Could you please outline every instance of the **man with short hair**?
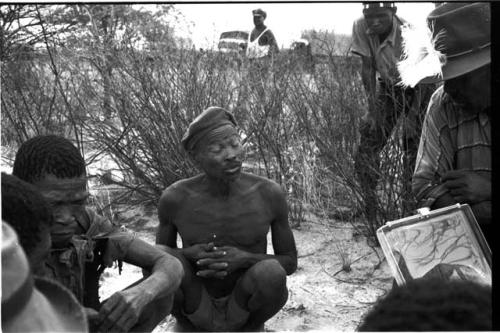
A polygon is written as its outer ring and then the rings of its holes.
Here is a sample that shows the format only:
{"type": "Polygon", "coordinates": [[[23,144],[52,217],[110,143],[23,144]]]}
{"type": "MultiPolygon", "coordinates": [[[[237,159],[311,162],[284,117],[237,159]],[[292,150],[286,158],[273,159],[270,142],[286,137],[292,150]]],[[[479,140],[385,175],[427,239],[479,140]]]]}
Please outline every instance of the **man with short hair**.
{"type": "Polygon", "coordinates": [[[77,299],[85,306],[91,330],[104,331],[150,331],[170,312],[174,292],[180,283],[183,273],[181,264],[176,258],[135,237],[132,233],[126,232],[97,214],[85,204],[88,194],[84,159],[76,147],[68,140],[62,137],[51,135],[35,137],[23,143],[16,154],[13,169],[13,174],[33,185],[51,206],[54,220],[51,230],[52,248],[44,267],[43,275],[60,282],[73,292],[77,299]],[[98,293],[100,275],[106,267],[111,267],[115,261],[121,266],[122,261],[138,266],[152,274],[121,291],[115,293],[102,303],[98,293]]]}
{"type": "Polygon", "coordinates": [[[380,153],[386,144],[400,118],[404,117],[403,143],[404,159],[402,182],[403,187],[402,192],[403,208],[407,213],[412,209],[411,180],[417,148],[418,137],[425,108],[434,86],[410,88],[403,88],[397,84],[400,80],[397,68],[397,64],[402,54],[402,46],[401,27],[407,23],[396,14],[397,10],[394,2],[363,2],[363,16],[353,23],[353,42],[351,52],[361,57],[362,62],[361,73],[362,82],[367,93],[368,103],[367,112],[362,119],[360,130],[360,143],[355,158],[355,170],[363,193],[365,206],[364,208],[366,217],[371,220],[377,220],[377,201],[376,189],[379,176],[380,153]]]}
{"type": "Polygon", "coordinates": [[[439,49],[429,49],[428,45],[432,45],[429,36],[425,45],[415,45],[415,42],[426,41],[426,38],[407,38],[408,56],[399,66],[404,84],[412,85],[419,82],[432,82],[443,81],[443,85],[433,94],[425,117],[412,184],[414,193],[421,207],[439,208],[458,203],[469,204],[489,243],[493,242],[491,230],[491,80],[490,54],[491,36],[490,26],[491,22],[490,4],[485,2],[477,3],[455,3],[449,2],[436,7],[427,18],[428,25],[432,30],[432,37],[439,49]]]}
{"type": "Polygon", "coordinates": [[[271,30],[263,23],[267,16],[266,12],[259,8],[252,11],[253,16],[253,20],[255,27],[250,33],[247,47],[247,57],[250,59],[257,59],[267,57],[273,57],[279,50],[275,37],[271,30]]]}
{"type": "Polygon", "coordinates": [[[287,300],[286,276],[293,273],[297,266],[297,253],[293,234],[288,223],[288,211],[285,195],[279,185],[271,180],[241,171],[243,159],[243,152],[234,117],[229,111],[219,107],[210,107],[201,113],[190,125],[182,140],[182,145],[203,173],[174,183],[163,192],[158,206],[160,223],[157,235],[157,243],[176,249],[177,234],[182,238],[182,247],[174,251],[183,264],[185,276],[175,297],[173,312],[181,329],[217,331],[263,330],[264,323],[281,309],[287,300]],[[274,255],[267,254],[267,235],[271,229],[274,255]]]}

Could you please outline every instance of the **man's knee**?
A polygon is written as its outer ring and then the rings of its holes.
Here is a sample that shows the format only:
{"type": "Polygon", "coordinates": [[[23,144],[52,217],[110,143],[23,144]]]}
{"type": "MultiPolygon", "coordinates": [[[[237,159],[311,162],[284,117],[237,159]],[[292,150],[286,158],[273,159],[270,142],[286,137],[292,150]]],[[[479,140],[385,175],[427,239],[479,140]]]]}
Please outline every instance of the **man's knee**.
{"type": "Polygon", "coordinates": [[[255,282],[255,287],[259,289],[262,292],[272,292],[270,293],[280,292],[284,289],[286,289],[286,272],[279,262],[275,259],[267,259],[257,263],[249,269],[249,273],[251,276],[251,280],[255,282]]]}

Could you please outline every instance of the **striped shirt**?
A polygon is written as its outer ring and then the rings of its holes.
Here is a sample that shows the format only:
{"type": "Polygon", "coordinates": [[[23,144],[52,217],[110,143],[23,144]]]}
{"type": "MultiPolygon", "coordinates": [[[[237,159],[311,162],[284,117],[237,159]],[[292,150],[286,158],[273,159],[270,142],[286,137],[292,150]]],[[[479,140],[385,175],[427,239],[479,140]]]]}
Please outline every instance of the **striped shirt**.
{"type": "Polygon", "coordinates": [[[431,98],[423,126],[412,183],[413,192],[419,202],[419,206],[431,207],[434,202],[448,190],[440,183],[440,177],[450,170],[462,170],[475,171],[480,175],[491,179],[491,126],[489,114],[485,112],[475,113],[468,113],[451,100],[441,87],[436,90],[431,98]]]}

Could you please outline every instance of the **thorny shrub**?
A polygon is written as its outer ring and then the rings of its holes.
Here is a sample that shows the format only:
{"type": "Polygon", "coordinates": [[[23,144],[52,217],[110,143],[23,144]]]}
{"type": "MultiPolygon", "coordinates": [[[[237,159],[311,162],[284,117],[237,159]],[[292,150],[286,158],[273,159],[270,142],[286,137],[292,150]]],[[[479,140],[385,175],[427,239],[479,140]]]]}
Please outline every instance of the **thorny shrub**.
{"type": "MultiPolygon", "coordinates": [[[[215,105],[232,110],[241,127],[247,152],[246,169],[277,181],[289,196],[291,224],[299,226],[310,209],[329,214],[340,207],[351,213],[341,217],[351,219],[363,204],[363,196],[353,170],[354,154],[357,148],[359,120],[366,110],[366,100],[359,73],[359,59],[350,56],[338,55],[333,49],[314,66],[304,66],[304,59],[283,51],[263,68],[258,64],[217,52],[181,49],[139,51],[126,46],[105,50],[87,50],[84,54],[67,52],[54,53],[49,62],[46,57],[36,60],[42,64],[28,70],[30,64],[23,60],[4,66],[2,73],[2,127],[3,142],[19,142],[33,135],[54,131],[80,142],[89,164],[103,157],[112,159],[119,172],[107,180],[131,190],[137,202],[156,203],[164,188],[180,179],[194,175],[198,172],[178,143],[190,121],[205,108],[215,105]],[[100,79],[101,72],[96,64],[103,54],[113,62],[106,81],[100,79]],[[19,75],[28,75],[36,80],[38,87],[33,87],[19,75]],[[15,72],[18,66],[25,69],[25,74],[15,72]],[[102,112],[105,99],[107,112],[102,112]]],[[[401,208],[401,153],[399,135],[394,135],[383,151],[378,204],[379,219],[366,222],[359,232],[374,237],[376,228],[385,221],[401,217],[406,213],[401,208]]]]}

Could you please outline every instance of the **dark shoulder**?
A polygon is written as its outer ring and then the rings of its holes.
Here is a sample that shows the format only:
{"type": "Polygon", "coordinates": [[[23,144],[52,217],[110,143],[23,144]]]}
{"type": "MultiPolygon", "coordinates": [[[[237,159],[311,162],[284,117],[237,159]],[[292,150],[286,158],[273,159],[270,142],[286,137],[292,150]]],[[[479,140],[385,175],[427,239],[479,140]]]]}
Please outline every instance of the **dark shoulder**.
{"type": "Polygon", "coordinates": [[[265,33],[265,35],[274,36],[274,35],[271,29],[268,28],[265,33]]]}
{"type": "Polygon", "coordinates": [[[272,180],[261,176],[249,173],[242,173],[241,178],[245,186],[249,188],[254,188],[262,195],[266,198],[271,199],[279,198],[286,196],[283,190],[279,184],[272,180]]]}
{"type": "Polygon", "coordinates": [[[434,120],[441,119],[445,118],[446,109],[450,108],[446,105],[450,105],[451,101],[443,89],[443,85],[437,89],[432,95],[429,102],[427,113],[427,117],[431,118],[434,120]]]}
{"type": "Polygon", "coordinates": [[[181,203],[185,201],[192,193],[196,191],[197,184],[199,184],[199,180],[202,175],[198,175],[193,177],[180,180],[174,183],[169,186],[163,191],[159,201],[159,207],[168,206],[176,206],[181,203]]]}

